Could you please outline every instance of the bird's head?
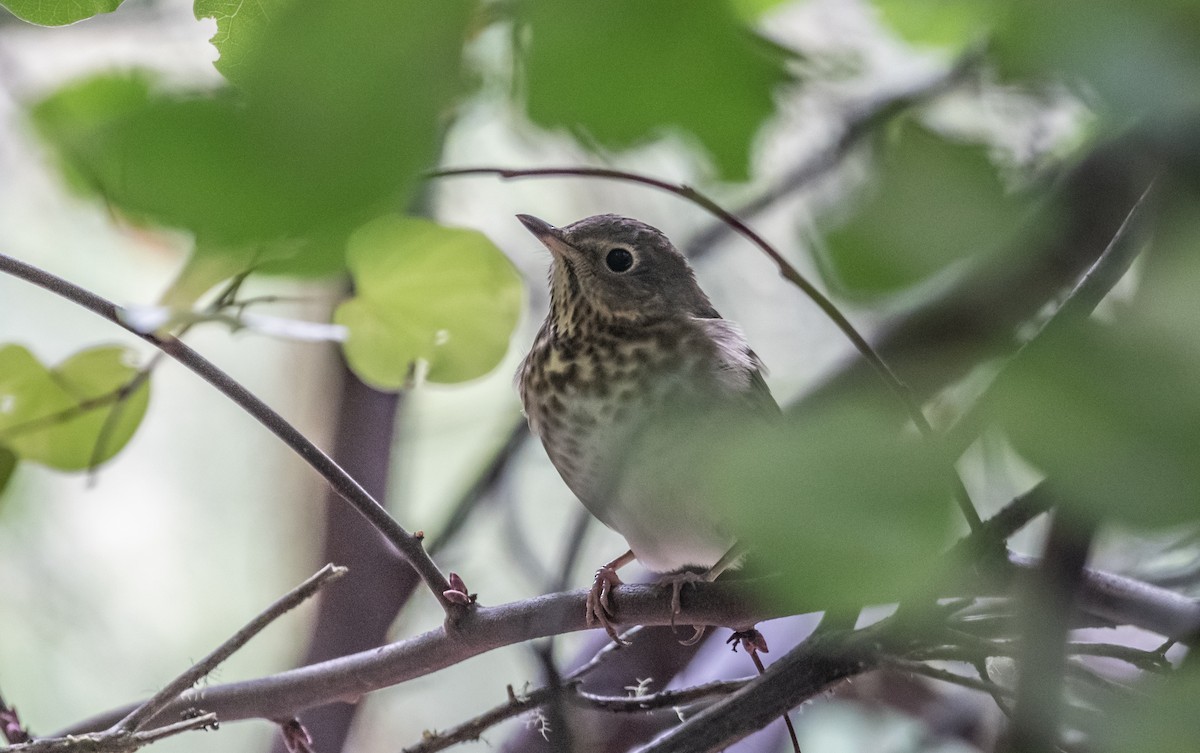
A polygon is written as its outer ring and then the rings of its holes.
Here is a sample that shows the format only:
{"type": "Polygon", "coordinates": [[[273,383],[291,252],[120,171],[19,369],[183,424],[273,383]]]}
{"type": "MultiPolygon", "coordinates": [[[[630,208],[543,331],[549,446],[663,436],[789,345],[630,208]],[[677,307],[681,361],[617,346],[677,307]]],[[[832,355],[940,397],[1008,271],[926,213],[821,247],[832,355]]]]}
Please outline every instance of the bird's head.
{"type": "Polygon", "coordinates": [[[562,228],[557,228],[538,218],[523,214],[516,217],[550,250],[552,257],[550,276],[552,315],[562,318],[559,324],[569,330],[581,306],[609,319],[635,324],[680,316],[711,316],[712,305],[699,286],[687,261],[662,232],[640,221],[612,214],[598,215],[580,220],[562,228]]]}

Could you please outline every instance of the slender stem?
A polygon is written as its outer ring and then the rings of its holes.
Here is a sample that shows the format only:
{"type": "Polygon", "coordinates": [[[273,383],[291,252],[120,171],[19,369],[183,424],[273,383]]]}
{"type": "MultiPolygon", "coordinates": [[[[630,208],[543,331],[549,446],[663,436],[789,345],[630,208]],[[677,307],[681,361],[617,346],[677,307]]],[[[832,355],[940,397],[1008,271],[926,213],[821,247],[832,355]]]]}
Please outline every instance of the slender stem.
{"type": "Polygon", "coordinates": [[[403,749],[402,753],[434,753],[465,742],[478,739],[488,729],[506,720],[538,708],[548,703],[555,692],[561,692],[565,701],[574,706],[618,714],[639,713],[681,706],[710,698],[725,696],[745,686],[751,678],[734,680],[716,681],[677,690],[667,690],[645,695],[619,696],[605,696],[588,693],[578,689],[578,681],[564,680],[562,688],[542,687],[517,695],[510,684],[507,688],[508,701],[447,730],[430,734],[420,743],[403,749]]]}
{"type": "Polygon", "coordinates": [[[989,680],[979,679],[953,673],[943,669],[932,667],[921,662],[898,659],[888,659],[883,662],[884,666],[893,668],[900,671],[919,675],[987,693],[997,699],[998,704],[1003,699],[1011,699],[1014,695],[1013,691],[989,680]]]}
{"type": "Polygon", "coordinates": [[[174,336],[137,331],[122,320],[122,308],[89,291],[50,273],[0,253],[0,272],[28,281],[77,304],[118,325],[159,349],[198,375],[246,411],[297,453],[329,483],[331,487],[390,541],[421,576],[450,619],[456,619],[462,615],[462,607],[451,602],[442,594],[450,588],[447,579],[423,548],[422,537],[404,529],[368,492],[325,453],[274,410],[230,376],[174,336]]]}
{"type": "MultiPolygon", "coordinates": [[[[794,753],[802,753],[798,740],[797,734],[789,715],[786,711],[782,716],[794,753]]],[[[752,647],[747,647],[746,651],[750,656],[760,676],[766,671],[764,664],[759,656],[757,651],[752,647]]]]}
{"type": "MultiPolygon", "coordinates": [[[[920,432],[927,436],[932,435],[932,427],[907,387],[829,298],[804,276],[758,233],[706,195],[687,185],[673,183],[637,173],[606,168],[560,167],[517,169],[485,167],[436,170],[426,175],[431,178],[494,175],[506,180],[537,177],[584,177],[623,181],[644,185],[677,195],[701,207],[726,224],[759,248],[775,263],[782,277],[801,289],[842,332],[873,368],[901,403],[920,432]]],[[[956,500],[971,530],[978,529],[981,520],[960,480],[954,475],[956,500]]]]}
{"type": "Polygon", "coordinates": [[[311,577],[272,604],[209,654],[165,686],[157,693],[128,714],[109,730],[115,734],[128,734],[137,732],[183,692],[209,673],[275,620],[317,593],[324,585],[343,576],[348,571],[341,567],[327,565],[311,577]]]}

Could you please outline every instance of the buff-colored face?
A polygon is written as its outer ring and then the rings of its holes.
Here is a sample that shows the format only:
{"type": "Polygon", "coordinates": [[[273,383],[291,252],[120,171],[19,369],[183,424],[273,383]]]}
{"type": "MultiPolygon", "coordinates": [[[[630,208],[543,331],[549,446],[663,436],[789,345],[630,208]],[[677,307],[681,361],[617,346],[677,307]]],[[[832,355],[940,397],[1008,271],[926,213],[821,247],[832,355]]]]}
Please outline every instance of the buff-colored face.
{"type": "Polygon", "coordinates": [[[705,316],[711,305],[699,287],[684,257],[660,231],[639,221],[614,215],[600,215],[587,218],[560,229],[529,215],[518,215],[519,219],[552,253],[551,296],[559,303],[568,304],[573,297],[581,297],[594,310],[609,317],[633,322],[663,318],[670,315],[705,316]]]}

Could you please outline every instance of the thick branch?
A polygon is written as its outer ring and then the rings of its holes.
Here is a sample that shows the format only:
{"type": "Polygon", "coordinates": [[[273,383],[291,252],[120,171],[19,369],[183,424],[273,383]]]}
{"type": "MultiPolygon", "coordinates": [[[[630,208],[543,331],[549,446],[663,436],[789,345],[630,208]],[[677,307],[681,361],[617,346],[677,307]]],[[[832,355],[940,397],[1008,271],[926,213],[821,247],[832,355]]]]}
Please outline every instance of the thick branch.
{"type": "MultiPolygon", "coordinates": [[[[490,607],[479,607],[448,631],[443,627],[387,646],[253,680],[219,685],[187,693],[163,712],[162,718],[192,706],[217,713],[224,722],[252,718],[287,719],[308,708],[334,702],[355,702],[366,693],[430,674],[490,650],[538,638],[587,629],[584,618],[587,591],[583,589],[490,607]]],[[[1184,638],[1200,630],[1200,603],[1163,589],[1104,572],[1085,569],[1079,600],[1081,609],[1118,623],[1134,625],[1168,636],[1184,638]]],[[[754,605],[750,600],[751,588],[745,583],[699,583],[684,592],[683,611],[674,621],[680,625],[745,625],[797,612],[784,604],[754,605]]],[[[619,589],[617,618],[622,624],[670,625],[670,589],[626,584],[619,589]]],[[[72,726],[68,732],[81,733],[110,726],[134,708],[127,705],[72,726]]],[[[1038,560],[1012,555],[1013,563],[1026,568],[1036,567],[1038,560]]],[[[842,665],[826,662],[822,667],[844,677],[842,665]]],[[[766,722],[783,712],[771,711],[766,722]]],[[[858,661],[862,656],[841,656],[858,661]]]]}
{"type": "Polygon", "coordinates": [[[462,610],[442,594],[450,588],[447,579],[425,551],[420,537],[406,530],[360,485],[326,454],[280,415],[226,373],[175,337],[137,331],[123,320],[121,307],[87,290],[38,268],[0,253],[0,271],[32,283],[75,303],[118,325],[156,347],[198,375],[251,415],[298,454],[327,481],[336,492],[349,503],[389,540],[419,573],[447,614],[456,618],[462,610]]]}
{"type": "MultiPolygon", "coordinates": [[[[587,629],[585,622],[586,588],[492,607],[477,607],[447,631],[445,626],[387,646],[253,680],[213,686],[188,692],[161,713],[161,720],[192,706],[217,713],[222,722],[254,718],[276,719],[289,718],[308,708],[334,702],[355,702],[366,693],[429,674],[488,651],[542,637],[587,629]]],[[[739,583],[701,583],[683,593],[683,612],[674,619],[678,625],[713,625],[750,624],[790,613],[784,605],[752,605],[750,589],[739,583]]],[[[671,625],[670,588],[626,584],[620,588],[617,598],[617,619],[624,624],[671,625]]],[[[70,727],[65,733],[81,733],[110,726],[131,711],[132,706],[115,709],[70,727]]]]}

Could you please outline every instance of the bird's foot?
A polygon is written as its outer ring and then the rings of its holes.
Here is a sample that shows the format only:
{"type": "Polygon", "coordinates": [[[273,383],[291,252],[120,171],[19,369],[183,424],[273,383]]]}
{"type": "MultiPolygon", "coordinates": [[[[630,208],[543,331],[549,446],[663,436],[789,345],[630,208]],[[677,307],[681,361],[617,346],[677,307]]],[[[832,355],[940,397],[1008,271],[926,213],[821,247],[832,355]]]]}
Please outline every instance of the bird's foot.
{"type": "Polygon", "coordinates": [[[732,644],[731,649],[736,653],[738,646],[742,646],[747,653],[753,655],[757,653],[768,653],[769,649],[764,636],[756,628],[750,628],[733,632],[726,642],[726,644],[732,644]]]}
{"type": "MultiPolygon", "coordinates": [[[[670,623],[673,633],[676,629],[675,618],[682,613],[681,598],[681,591],[684,586],[709,581],[708,574],[702,574],[688,571],[684,571],[666,576],[659,582],[663,585],[670,585],[672,590],[671,607],[671,619],[670,623]]],[[[705,626],[696,625],[692,636],[678,642],[682,645],[691,646],[699,642],[706,630],[705,626]]]]}
{"type": "Polygon", "coordinates": [[[589,627],[599,622],[613,641],[622,646],[630,645],[628,641],[623,640],[617,633],[611,619],[615,616],[612,600],[614,589],[623,583],[617,574],[616,569],[610,565],[602,566],[596,571],[591,589],[587,598],[587,607],[586,622],[589,627]]]}

